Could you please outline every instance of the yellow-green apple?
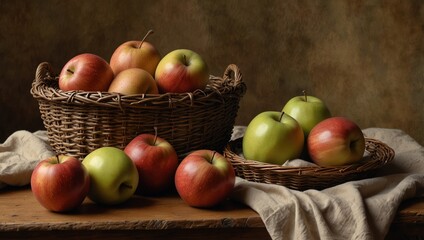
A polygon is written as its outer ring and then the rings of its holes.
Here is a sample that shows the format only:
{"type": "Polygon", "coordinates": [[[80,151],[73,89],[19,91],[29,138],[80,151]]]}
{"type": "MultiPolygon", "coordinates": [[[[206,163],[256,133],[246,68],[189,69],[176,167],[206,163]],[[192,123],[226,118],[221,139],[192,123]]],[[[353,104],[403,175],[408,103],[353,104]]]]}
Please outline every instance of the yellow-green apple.
{"type": "Polygon", "coordinates": [[[307,140],[308,151],[311,158],[316,164],[323,166],[337,166],[351,164],[357,162],[362,159],[365,149],[365,138],[359,126],[351,120],[343,117],[333,117],[322,121],[315,126],[311,131],[307,140]]]}
{"type": "Polygon", "coordinates": [[[266,111],[259,114],[253,118],[246,128],[242,143],[243,153],[245,158],[262,162],[281,165],[288,160],[298,158],[302,151],[304,144],[304,134],[301,127],[296,120],[284,112],[272,111],[266,111]]]}
{"type": "Polygon", "coordinates": [[[209,72],[207,64],[199,54],[191,50],[185,49],[178,49],[169,53],[161,59],[156,70],[155,77],[160,93],[178,93],[191,92],[199,89],[204,90],[209,80],[209,72]]]}
{"type": "Polygon", "coordinates": [[[291,98],[285,105],[282,110],[284,112],[294,118],[299,123],[302,128],[305,135],[305,141],[312,128],[318,123],[325,119],[331,117],[331,113],[325,103],[320,99],[316,97],[312,96],[307,96],[306,92],[303,91],[304,95],[291,98]]]}
{"type": "Polygon", "coordinates": [[[218,204],[226,199],[233,190],[235,182],[235,172],[230,162],[221,154],[215,151],[203,149],[192,152],[183,159],[177,169],[175,176],[175,184],[177,191],[180,196],[189,206],[203,208],[211,207],[218,204]]]}
{"type": "Polygon", "coordinates": [[[140,134],[130,141],[125,148],[124,151],[132,160],[136,166],[139,174],[139,181],[137,193],[144,195],[155,195],[163,193],[173,185],[175,172],[179,163],[177,153],[171,144],[164,139],[157,136],[157,130],[155,134],[140,134]]]}
{"type": "Polygon", "coordinates": [[[111,57],[110,61],[110,65],[115,75],[122,71],[126,69],[133,68],[140,68],[145,70],[151,74],[154,78],[155,71],[158,64],[161,59],[161,56],[159,52],[155,47],[155,46],[144,40],[154,31],[150,30],[141,41],[137,40],[128,41],[123,43],[116,48],[111,57]]]}
{"type": "Polygon", "coordinates": [[[59,78],[59,89],[66,91],[74,90],[91,91],[107,91],[114,77],[113,71],[108,63],[104,59],[97,55],[89,53],[84,53],[76,56],[71,59],[65,64],[60,73],[59,78]]]}
{"type": "Polygon", "coordinates": [[[70,156],[60,155],[50,157],[39,162],[32,172],[30,183],[33,194],[39,203],[48,210],[56,212],[62,212],[74,210],[81,205],[88,193],[90,185],[90,178],[88,172],[77,158],[70,156]]]}
{"type": "Polygon", "coordinates": [[[108,91],[111,92],[119,93],[127,95],[140,94],[158,94],[159,92],[156,83],[155,79],[146,71],[142,69],[138,68],[132,68],[121,71],[118,75],[116,75],[109,87],[108,91]]]}
{"type": "Polygon", "coordinates": [[[101,147],[89,153],[83,160],[82,163],[87,169],[89,173],[91,181],[88,197],[93,201],[100,204],[109,205],[113,205],[122,203],[126,201],[131,197],[132,197],[137,188],[139,178],[137,169],[131,159],[126,155],[124,151],[115,147],[101,147]]]}

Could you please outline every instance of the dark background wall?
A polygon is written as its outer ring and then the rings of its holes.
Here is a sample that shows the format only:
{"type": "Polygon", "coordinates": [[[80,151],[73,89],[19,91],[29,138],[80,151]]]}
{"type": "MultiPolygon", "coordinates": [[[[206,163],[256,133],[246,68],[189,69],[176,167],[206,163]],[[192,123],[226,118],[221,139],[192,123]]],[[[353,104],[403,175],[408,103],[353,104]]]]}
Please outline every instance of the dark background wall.
{"type": "Polygon", "coordinates": [[[182,1],[148,0],[123,1],[119,0],[63,1],[58,0],[16,1],[0,0],[0,141],[2,142],[13,132],[20,129],[35,130],[43,128],[36,102],[29,92],[37,65],[44,61],[51,62],[58,72],[70,57],[85,52],[96,53],[108,60],[116,47],[124,41],[142,38],[149,28],[156,32],[148,38],[163,54],[178,48],[189,48],[201,54],[208,63],[213,75],[221,75],[228,64],[236,63],[242,71],[248,90],[241,103],[236,124],[246,124],[259,112],[267,110],[280,110],[285,102],[305,89],[311,94],[324,99],[334,115],[347,116],[363,127],[401,128],[424,145],[424,1],[402,0],[395,1],[369,0],[259,1],[248,0],[242,1],[223,0],[211,1],[192,0],[182,1]]]}

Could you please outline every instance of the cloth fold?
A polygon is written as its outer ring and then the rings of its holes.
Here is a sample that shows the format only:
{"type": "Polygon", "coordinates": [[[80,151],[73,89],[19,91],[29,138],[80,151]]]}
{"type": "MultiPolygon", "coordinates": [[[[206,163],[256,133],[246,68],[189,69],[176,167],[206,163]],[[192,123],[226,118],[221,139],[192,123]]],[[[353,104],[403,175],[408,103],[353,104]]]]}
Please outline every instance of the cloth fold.
{"type": "MultiPolygon", "coordinates": [[[[396,154],[394,160],[383,168],[379,170],[373,178],[352,181],[319,191],[311,189],[304,191],[293,190],[279,185],[249,182],[238,177],[236,181],[236,186],[231,198],[247,205],[260,215],[272,239],[384,239],[387,234],[401,202],[407,199],[424,195],[424,148],[401,130],[393,129],[370,128],[363,131],[366,136],[380,140],[394,149],[396,154]]],[[[233,139],[243,136],[244,127],[234,130],[233,139]]]]}

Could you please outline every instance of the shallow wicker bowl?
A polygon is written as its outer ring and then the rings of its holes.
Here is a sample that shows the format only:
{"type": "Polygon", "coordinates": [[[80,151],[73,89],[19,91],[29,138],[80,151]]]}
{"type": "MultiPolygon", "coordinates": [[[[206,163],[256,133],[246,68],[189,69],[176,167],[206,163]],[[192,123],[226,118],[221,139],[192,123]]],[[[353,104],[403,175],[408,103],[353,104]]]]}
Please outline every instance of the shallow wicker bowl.
{"type": "Polygon", "coordinates": [[[237,66],[233,64],[229,65],[222,77],[210,76],[209,83],[204,91],[198,90],[188,93],[142,94],[127,96],[115,93],[101,92],[63,91],[58,88],[58,78],[53,71],[51,65],[45,62],[40,64],[37,69],[35,79],[32,84],[31,93],[38,102],[42,120],[47,131],[50,144],[57,154],[68,154],[82,159],[90,152],[102,146],[114,146],[122,149],[136,136],[142,133],[149,133],[154,134],[157,127],[158,136],[164,138],[172,144],[180,158],[192,150],[205,148],[223,151],[231,136],[233,127],[239,106],[239,101],[246,91],[246,87],[242,80],[242,76],[237,66]]]}
{"type": "Polygon", "coordinates": [[[366,138],[366,152],[363,159],[357,163],[349,165],[333,167],[322,167],[318,166],[304,167],[291,167],[264,163],[252,160],[247,160],[242,157],[242,137],[230,142],[224,150],[225,157],[230,160],[236,172],[236,175],[247,180],[255,182],[276,184],[297,190],[317,189],[319,190],[349,181],[365,178],[371,175],[373,171],[384,166],[393,160],[395,154],[394,150],[382,142],[371,138],[366,138]]]}

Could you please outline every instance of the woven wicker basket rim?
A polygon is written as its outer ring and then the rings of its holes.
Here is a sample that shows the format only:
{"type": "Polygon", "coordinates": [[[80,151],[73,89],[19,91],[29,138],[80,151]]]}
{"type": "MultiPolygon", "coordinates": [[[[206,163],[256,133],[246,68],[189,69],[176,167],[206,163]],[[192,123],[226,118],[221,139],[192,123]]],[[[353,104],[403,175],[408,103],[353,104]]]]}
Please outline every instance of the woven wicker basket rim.
{"type": "Polygon", "coordinates": [[[189,106],[200,105],[207,101],[224,102],[226,97],[231,97],[238,98],[244,95],[246,91],[246,86],[242,79],[242,75],[236,64],[229,64],[224,73],[223,77],[217,77],[210,74],[210,80],[205,90],[197,90],[193,92],[181,93],[149,94],[125,95],[117,93],[102,92],[96,91],[63,91],[58,88],[58,75],[54,73],[51,63],[43,62],[38,65],[33,83],[30,91],[34,98],[40,100],[45,100],[52,102],[67,104],[84,105],[97,105],[105,107],[109,107],[122,109],[127,108],[165,107],[172,108],[180,106],[189,106]]]}
{"type": "Polygon", "coordinates": [[[392,161],[395,155],[394,150],[384,143],[376,139],[370,138],[366,138],[366,153],[369,154],[359,162],[354,164],[339,166],[323,167],[325,166],[296,167],[271,164],[246,159],[239,155],[241,152],[242,137],[229,142],[224,150],[224,154],[232,163],[235,167],[246,168],[250,171],[257,172],[260,176],[260,173],[272,173],[276,175],[282,175],[286,176],[293,175],[317,176],[315,177],[333,175],[337,177],[358,173],[362,173],[380,168],[392,161]]]}

